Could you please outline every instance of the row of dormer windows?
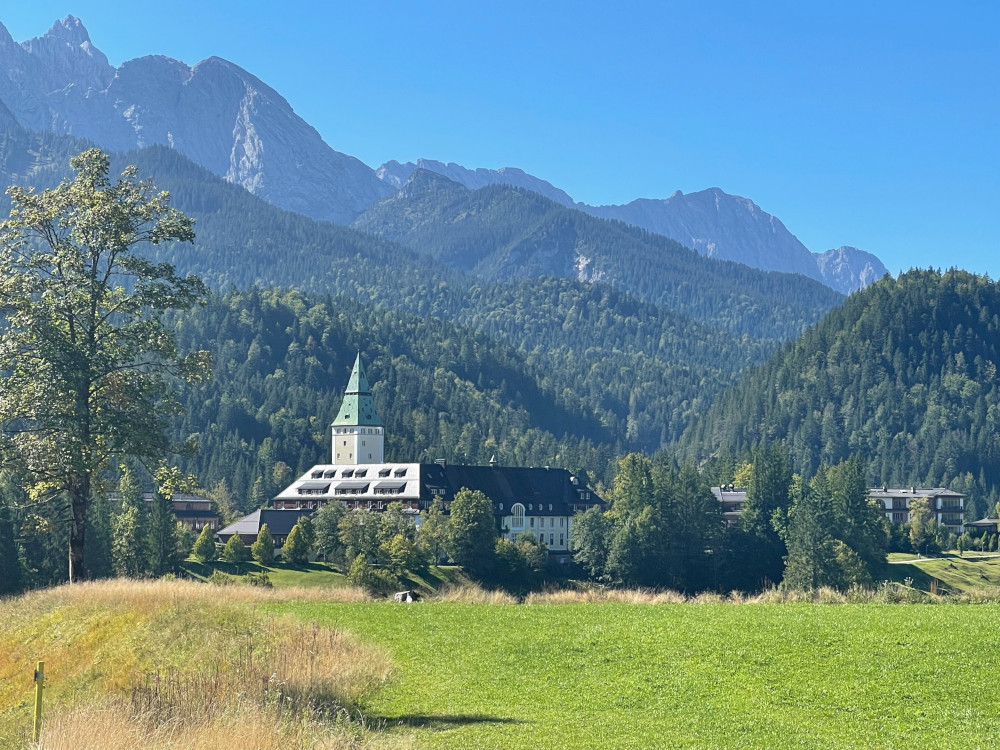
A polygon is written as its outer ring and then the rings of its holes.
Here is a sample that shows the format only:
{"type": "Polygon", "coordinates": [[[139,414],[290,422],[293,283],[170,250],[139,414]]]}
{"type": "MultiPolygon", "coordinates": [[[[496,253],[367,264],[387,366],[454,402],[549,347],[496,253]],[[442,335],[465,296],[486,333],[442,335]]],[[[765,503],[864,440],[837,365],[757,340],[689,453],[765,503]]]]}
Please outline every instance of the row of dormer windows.
{"type": "MultiPolygon", "coordinates": [[[[329,479],[337,477],[337,469],[328,469],[330,470],[317,469],[310,473],[311,478],[316,479],[329,479]]],[[[357,469],[352,468],[341,471],[341,478],[365,478],[369,469],[357,469]]],[[[407,471],[404,467],[394,470],[387,468],[379,470],[378,475],[381,479],[387,477],[392,473],[394,477],[401,478],[406,476],[407,471]]]]}

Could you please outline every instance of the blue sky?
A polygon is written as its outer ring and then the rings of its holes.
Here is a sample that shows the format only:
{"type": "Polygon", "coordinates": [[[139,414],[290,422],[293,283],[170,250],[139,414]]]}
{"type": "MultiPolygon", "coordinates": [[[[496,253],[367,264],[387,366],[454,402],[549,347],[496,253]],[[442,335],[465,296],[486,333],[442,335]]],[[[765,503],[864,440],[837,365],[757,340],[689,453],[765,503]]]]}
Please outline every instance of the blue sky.
{"type": "Polygon", "coordinates": [[[581,201],[599,205],[713,187],[748,197],[779,218],[812,251],[852,244],[877,254],[893,272],[913,266],[961,267],[1000,278],[997,231],[1000,208],[1000,4],[989,2],[675,2],[338,2],[180,1],[158,4],[95,0],[4,6],[0,19],[18,42],[44,33],[55,19],[72,13],[83,20],[94,43],[114,64],[146,54],[162,54],[193,64],[213,54],[235,62],[274,87],[335,148],[371,165],[426,157],[476,167],[516,166],[547,180],[581,201]]]}

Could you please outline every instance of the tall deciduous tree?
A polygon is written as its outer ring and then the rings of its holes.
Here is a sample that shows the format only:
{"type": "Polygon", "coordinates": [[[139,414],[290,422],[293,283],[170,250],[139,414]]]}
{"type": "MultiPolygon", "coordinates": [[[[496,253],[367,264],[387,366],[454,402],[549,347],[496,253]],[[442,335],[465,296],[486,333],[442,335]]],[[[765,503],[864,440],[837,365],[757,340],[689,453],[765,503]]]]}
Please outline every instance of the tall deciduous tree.
{"type": "Polygon", "coordinates": [[[206,370],[207,357],[199,354],[182,357],[157,315],[163,310],[188,308],[202,300],[206,290],[199,278],[178,276],[170,264],[155,264],[135,252],[145,245],[171,241],[193,241],[192,221],[168,205],[169,194],[156,191],[151,181],[139,180],[134,166],[126,169],[114,184],[109,178],[109,158],[99,149],[90,149],[70,160],[76,176],[43,193],[14,186],[7,191],[13,206],[8,220],[0,224],[0,307],[5,319],[0,345],[0,427],[4,444],[0,454],[30,476],[30,494],[38,501],[64,494],[69,499],[72,515],[69,543],[70,580],[88,577],[84,558],[87,512],[107,467],[116,456],[162,457],[169,450],[165,419],[177,409],[170,388],[173,377],[199,378],[206,370]]]}
{"type": "Polygon", "coordinates": [[[462,488],[455,496],[452,502],[448,524],[448,543],[450,556],[457,564],[461,565],[474,575],[479,575],[489,571],[492,566],[497,535],[492,501],[481,491],[462,488]]]}

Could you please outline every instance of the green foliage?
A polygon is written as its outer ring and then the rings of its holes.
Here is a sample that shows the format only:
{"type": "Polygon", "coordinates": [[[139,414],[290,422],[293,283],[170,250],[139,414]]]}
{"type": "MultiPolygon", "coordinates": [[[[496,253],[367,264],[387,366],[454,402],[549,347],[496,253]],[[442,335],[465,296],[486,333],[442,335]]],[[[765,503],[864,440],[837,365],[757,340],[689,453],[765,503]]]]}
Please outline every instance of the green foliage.
{"type": "Polygon", "coordinates": [[[473,576],[479,576],[489,572],[492,567],[497,532],[492,501],[482,491],[463,488],[455,494],[451,504],[447,528],[447,541],[449,554],[451,558],[473,576]]]}
{"type": "Polygon", "coordinates": [[[761,440],[784,440],[794,469],[806,476],[814,475],[822,463],[832,464],[860,454],[864,478],[875,486],[960,486],[971,493],[971,506],[984,516],[995,501],[1000,481],[1000,464],[992,458],[1000,453],[1000,433],[995,428],[1000,405],[997,369],[1000,358],[1000,288],[990,279],[961,271],[913,270],[895,279],[887,278],[854,295],[730,391],[716,399],[708,413],[685,434],[684,443],[696,457],[722,449],[739,456],[761,440]]]}
{"type": "Polygon", "coordinates": [[[921,497],[911,500],[909,506],[910,541],[914,551],[920,554],[928,554],[935,547],[934,538],[936,527],[929,499],[921,497]]]}
{"type": "Polygon", "coordinates": [[[256,539],[251,546],[251,553],[254,560],[261,565],[269,565],[274,561],[275,553],[275,548],[274,541],[267,524],[263,524],[260,529],[256,539]]]}
{"type": "Polygon", "coordinates": [[[666,587],[688,592],[720,587],[716,559],[722,551],[722,518],[719,505],[702,476],[690,465],[676,466],[662,453],[653,460],[634,453],[622,459],[610,495],[613,504],[606,514],[596,507],[575,516],[570,543],[575,559],[592,577],[624,585],[666,587]]]}
{"type": "Polygon", "coordinates": [[[390,571],[374,568],[363,554],[359,554],[352,562],[348,575],[348,581],[353,585],[363,588],[370,593],[384,595],[398,588],[398,580],[390,571]]]}
{"type": "Polygon", "coordinates": [[[273,584],[268,573],[266,572],[247,572],[241,579],[243,583],[252,586],[267,588],[273,588],[273,584]]]}
{"type": "Polygon", "coordinates": [[[306,540],[306,536],[302,531],[298,523],[292,529],[288,535],[282,548],[282,555],[286,563],[301,566],[308,562],[309,546],[306,540]]]}
{"type": "Polygon", "coordinates": [[[154,494],[147,523],[145,556],[147,563],[147,571],[155,578],[172,571],[179,561],[178,550],[176,528],[177,524],[170,495],[164,488],[158,486],[154,494]]]}
{"type": "Polygon", "coordinates": [[[123,500],[121,510],[112,516],[112,561],[114,575],[122,577],[138,577],[146,568],[139,508],[123,500]]]}
{"type": "Polygon", "coordinates": [[[210,525],[206,523],[201,530],[199,535],[192,548],[192,555],[201,562],[205,563],[216,559],[216,546],[214,538],[214,533],[210,525]]]}
{"type": "Polygon", "coordinates": [[[151,182],[138,180],[136,167],[126,167],[117,183],[109,180],[109,158],[98,149],[89,149],[70,160],[75,176],[42,193],[11,186],[7,193],[13,206],[9,219],[0,225],[0,304],[6,315],[0,350],[0,422],[5,462],[26,473],[34,499],[68,496],[72,513],[70,532],[70,578],[86,578],[85,544],[88,510],[94,496],[100,492],[103,475],[116,457],[132,455],[159,459],[167,450],[166,417],[176,412],[176,403],[171,397],[170,376],[196,377],[204,371],[206,360],[198,354],[182,357],[156,313],[169,309],[185,309],[198,302],[206,290],[197,278],[178,276],[171,265],[152,263],[134,250],[168,241],[193,241],[192,221],[167,205],[168,195],[155,192],[151,182]]]}
{"type": "Polygon", "coordinates": [[[336,502],[323,504],[312,517],[312,523],[315,539],[315,549],[327,561],[339,559],[344,548],[340,538],[339,525],[346,512],[342,503],[336,502]]]}
{"type": "Polygon", "coordinates": [[[423,518],[417,532],[417,540],[422,548],[426,551],[430,561],[436,564],[441,562],[442,555],[447,547],[447,517],[444,513],[443,502],[439,496],[432,501],[430,508],[422,512],[423,518]]]}
{"type": "Polygon", "coordinates": [[[235,564],[240,564],[249,561],[251,557],[251,550],[245,544],[239,534],[233,534],[223,547],[221,558],[223,561],[235,564]]]}
{"type": "Polygon", "coordinates": [[[14,531],[14,526],[6,499],[3,494],[0,494],[0,597],[18,593],[23,589],[24,585],[22,566],[19,556],[14,531]]]}

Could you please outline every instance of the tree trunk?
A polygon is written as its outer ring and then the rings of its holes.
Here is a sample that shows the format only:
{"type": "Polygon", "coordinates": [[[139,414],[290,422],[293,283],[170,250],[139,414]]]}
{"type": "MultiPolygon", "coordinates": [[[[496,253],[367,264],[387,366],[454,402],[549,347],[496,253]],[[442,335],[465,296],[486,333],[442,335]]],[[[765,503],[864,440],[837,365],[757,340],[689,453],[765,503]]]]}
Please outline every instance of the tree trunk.
{"type": "Polygon", "coordinates": [[[90,484],[89,477],[84,477],[79,486],[75,487],[69,492],[72,511],[72,523],[69,541],[69,583],[86,580],[89,576],[84,557],[87,520],[87,514],[90,502],[90,484]]]}

